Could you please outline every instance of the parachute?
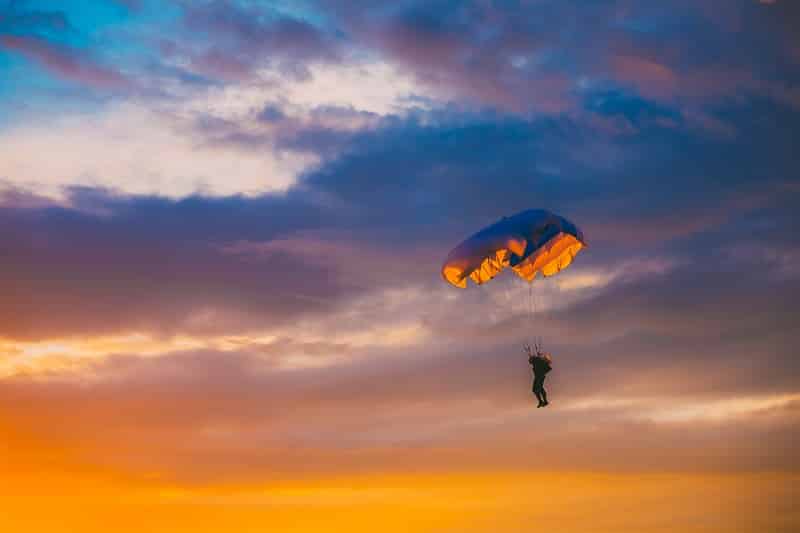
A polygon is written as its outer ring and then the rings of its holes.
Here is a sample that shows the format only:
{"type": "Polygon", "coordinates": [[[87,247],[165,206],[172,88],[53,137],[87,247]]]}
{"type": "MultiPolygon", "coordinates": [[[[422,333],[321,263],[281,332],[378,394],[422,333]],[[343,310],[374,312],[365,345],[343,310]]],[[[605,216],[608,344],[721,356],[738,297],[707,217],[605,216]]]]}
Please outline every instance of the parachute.
{"type": "MultiPolygon", "coordinates": [[[[472,235],[453,249],[448,255],[441,269],[442,278],[456,287],[466,288],[470,278],[477,286],[488,282],[508,267],[529,283],[529,317],[533,327],[535,308],[535,300],[533,296],[533,281],[540,272],[545,278],[554,275],[568,267],[575,257],[586,244],[582,231],[567,219],[542,209],[531,209],[504,218],[472,235]]],[[[544,341],[541,334],[536,342],[538,352],[544,341]]]]}
{"type": "Polygon", "coordinates": [[[468,278],[478,285],[485,284],[506,268],[510,268],[518,275],[531,283],[539,273],[546,277],[553,275],[568,267],[574,258],[586,244],[581,230],[567,219],[542,209],[531,209],[507,217],[479,231],[461,243],[449,253],[441,269],[442,276],[449,283],[460,288],[466,288],[468,278]]]}

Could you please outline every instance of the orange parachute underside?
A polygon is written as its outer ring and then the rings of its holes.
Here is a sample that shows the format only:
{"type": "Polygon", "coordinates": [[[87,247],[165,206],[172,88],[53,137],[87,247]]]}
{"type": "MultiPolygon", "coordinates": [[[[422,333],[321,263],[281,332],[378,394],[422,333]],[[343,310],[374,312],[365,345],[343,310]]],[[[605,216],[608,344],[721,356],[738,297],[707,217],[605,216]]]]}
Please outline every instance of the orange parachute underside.
{"type": "Polygon", "coordinates": [[[540,273],[544,276],[551,276],[566,268],[585,245],[583,232],[568,220],[544,210],[528,210],[503,219],[471,236],[450,252],[442,267],[442,277],[456,287],[467,288],[467,278],[479,285],[488,282],[505,268],[510,268],[525,280],[531,281],[540,273]]]}

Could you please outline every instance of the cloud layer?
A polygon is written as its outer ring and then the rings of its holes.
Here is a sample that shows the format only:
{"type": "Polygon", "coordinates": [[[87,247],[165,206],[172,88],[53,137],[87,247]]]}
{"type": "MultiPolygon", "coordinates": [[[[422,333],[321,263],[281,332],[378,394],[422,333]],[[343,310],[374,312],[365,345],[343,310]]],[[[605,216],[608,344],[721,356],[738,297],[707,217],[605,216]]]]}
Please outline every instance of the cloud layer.
{"type": "MultiPolygon", "coordinates": [[[[224,1],[155,3],[88,3],[85,11],[44,12],[28,1],[0,7],[0,68],[10,73],[0,84],[0,236],[0,424],[6,465],[20,480],[35,472],[117,477],[131,484],[184,490],[365,476],[522,474],[612,472],[649,476],[680,472],[695,481],[723,475],[725,491],[748,476],[797,476],[798,405],[798,203],[800,192],[795,136],[800,126],[798,11],[792,2],[510,2],[408,2],[369,6],[346,2],[258,3],[224,1]],[[581,226],[590,244],[567,271],[528,287],[509,273],[480,288],[457,291],[439,279],[439,265],[453,244],[500,217],[530,207],[547,207],[581,226]],[[553,406],[531,410],[528,369],[519,346],[540,335],[557,362],[548,380],[553,406]]],[[[779,492],[775,511],[755,516],[753,532],[769,517],[793,523],[779,492]]]]}

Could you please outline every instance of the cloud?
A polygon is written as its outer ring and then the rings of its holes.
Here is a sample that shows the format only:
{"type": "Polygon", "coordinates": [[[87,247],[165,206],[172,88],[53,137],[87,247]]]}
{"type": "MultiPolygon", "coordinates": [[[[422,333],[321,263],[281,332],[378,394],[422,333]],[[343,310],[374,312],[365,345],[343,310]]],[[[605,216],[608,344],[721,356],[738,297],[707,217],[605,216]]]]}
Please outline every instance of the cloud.
{"type": "Polygon", "coordinates": [[[69,81],[92,88],[115,91],[129,91],[135,89],[136,84],[123,74],[118,71],[92,62],[86,58],[80,57],[77,52],[55,46],[42,39],[30,37],[7,35],[0,35],[0,48],[21,54],[26,57],[35,61],[57,76],[69,81]]]}
{"type": "Polygon", "coordinates": [[[73,186],[107,187],[125,194],[150,194],[178,198],[196,194],[219,196],[241,194],[252,196],[289,187],[303,170],[343,149],[357,131],[374,129],[384,114],[404,113],[408,82],[381,64],[335,67],[314,70],[315,80],[288,85],[282,82],[268,88],[259,83],[225,86],[205,84],[188,91],[185,86],[161,86],[172,97],[159,100],[137,99],[109,103],[99,112],[86,114],[56,113],[45,122],[12,123],[0,131],[3,179],[18,189],[61,199],[61,188],[73,186]],[[259,119],[259,112],[267,106],[282,110],[286,120],[270,122],[259,119]],[[335,85],[337,90],[325,90],[326,84],[335,85]],[[36,154],[47,152],[48,158],[37,158],[36,154]]]}
{"type": "MultiPolygon", "coordinates": [[[[584,469],[796,471],[797,365],[796,173],[796,38],[789,32],[795,7],[712,1],[670,4],[540,2],[501,9],[487,4],[412,2],[380,8],[316,4],[288,13],[231,2],[183,3],[150,34],[137,26],[122,34],[138,47],[99,51],[92,39],[85,50],[44,39],[40,32],[60,25],[50,18],[29,35],[3,35],[4,48],[39,62],[59,77],[118,94],[100,111],[3,126],[0,205],[0,428],[8,455],[31,462],[55,452],[65,465],[104,469],[141,480],[154,473],[171,482],[262,481],[270,476],[407,470],[524,469],[584,469]],[[452,244],[503,215],[534,206],[544,206],[577,222],[590,242],[567,272],[535,283],[536,311],[530,315],[527,287],[504,275],[483,287],[458,292],[442,282],[437,269],[452,244]],[[553,405],[546,410],[530,409],[529,374],[518,345],[531,335],[542,335],[556,356],[556,370],[548,379],[553,405]],[[159,94],[118,91],[131,79],[147,87],[165,82],[159,94]]],[[[150,5],[142,3],[125,16],[143,17],[150,5]]]]}
{"type": "MultiPolygon", "coordinates": [[[[125,474],[157,470],[166,478],[180,483],[252,480],[289,473],[301,467],[317,475],[360,470],[379,472],[415,467],[463,468],[542,468],[541,462],[530,456],[530,444],[537,442],[538,457],[548,456],[547,470],[577,468],[646,470],[654,468],[652,455],[658,453],[658,470],[688,468],[692,471],[791,468],[796,410],[791,402],[774,403],[775,394],[746,393],[751,405],[781,408],[768,415],[757,409],[739,409],[741,389],[716,399],[681,391],[679,398],[652,390],[644,403],[623,385],[634,376],[623,371],[604,379],[599,408],[588,408],[599,392],[574,390],[557,380],[549,383],[554,406],[546,413],[531,410],[525,362],[499,357],[496,349],[438,352],[428,347],[411,354],[404,348],[380,352],[373,347],[369,358],[322,368],[280,369],[269,365],[270,352],[258,355],[245,346],[240,351],[179,353],[157,358],[118,356],[96,363],[90,372],[54,374],[44,380],[18,377],[4,380],[0,395],[0,418],[5,426],[71,451],[72,460],[84,465],[100,462],[125,474]],[[704,404],[735,409],[725,416],[689,416],[692,409],[704,404]]],[[[576,379],[565,365],[556,370],[576,379]]],[[[697,373],[691,379],[698,383],[708,379],[697,373]]],[[[339,349],[332,346],[317,346],[323,352],[339,349]]]]}
{"type": "MultiPolygon", "coordinates": [[[[231,85],[273,78],[292,83],[315,80],[319,68],[381,61],[411,80],[425,96],[466,108],[492,108],[527,116],[531,114],[579,114],[585,91],[602,86],[628,90],[694,116],[720,102],[761,96],[797,108],[796,80],[787,75],[796,63],[798,44],[790,23],[798,18],[791,1],[766,5],[748,0],[726,3],[711,1],[700,4],[678,1],[669,9],[643,2],[576,4],[549,1],[498,7],[480,3],[410,2],[388,8],[358,6],[347,2],[314,2],[301,7],[263,6],[224,0],[198,2],[179,2],[168,15],[152,19],[169,38],[156,38],[138,25],[154,6],[139,3],[126,11],[131,29],[119,47],[133,53],[121,54],[100,48],[100,42],[90,41],[92,54],[100,63],[77,57],[55,41],[44,41],[41,28],[67,32],[69,13],[12,12],[11,16],[28,21],[8,37],[20,51],[50,67],[57,74],[108,88],[132,80],[156,93],[171,82],[193,78],[231,85]],[[101,65],[115,64],[110,58],[125,57],[124,75],[101,65]],[[141,69],[147,63],[161,68],[141,69]]],[[[339,89],[323,80],[327,92],[339,89]]]]}
{"type": "Polygon", "coordinates": [[[3,141],[0,151],[7,180],[18,188],[57,198],[63,198],[62,189],[74,186],[109,188],[128,194],[151,194],[170,197],[180,197],[198,193],[220,195],[261,193],[265,191],[285,189],[313,158],[297,153],[276,154],[267,149],[252,154],[230,146],[200,146],[202,138],[193,135],[179,109],[159,110],[138,104],[114,104],[99,115],[55,117],[46,124],[19,125],[0,132],[3,141]],[[47,153],[49,157],[38,157],[42,153],[47,153]]]}
{"type": "Polygon", "coordinates": [[[633,88],[641,95],[688,111],[712,100],[756,94],[789,102],[777,93],[792,60],[789,53],[796,41],[780,20],[795,20],[797,15],[784,3],[782,16],[776,16],[751,1],[721,4],[717,2],[692,3],[678,2],[669,9],[643,2],[601,2],[590,5],[558,2],[498,6],[445,2],[411,2],[389,9],[362,9],[337,5],[336,20],[352,35],[416,75],[420,83],[431,88],[445,99],[520,113],[574,113],[580,106],[581,94],[592,85],[606,84],[633,88]],[[782,67],[773,69],[767,57],[777,58],[782,67]],[[703,45],[688,47],[685,35],[703,45]]]}
{"type": "MultiPolygon", "coordinates": [[[[68,189],[63,207],[18,209],[12,204],[3,208],[9,254],[4,335],[62,337],[77,334],[114,334],[145,330],[165,333],[247,331],[261,324],[290,321],[311,310],[327,313],[354,297],[395,287],[437,287],[439,263],[451,245],[476,228],[531,205],[544,205],[573,219],[588,235],[590,247],[580,262],[619,287],[624,278],[610,276],[626,263],[649,255],[684,264],[681,285],[688,284],[699,268],[712,279],[715,268],[739,277],[746,267],[718,254],[747,239],[757,227],[761,246],[781,246],[790,231],[792,147],[782,136],[769,136],[749,110],[733,115],[744,131],[738,138],[708,138],[643,120],[637,135],[592,139],[584,123],[570,119],[523,121],[494,113],[416,112],[404,117],[382,117],[350,108],[320,107],[301,113],[286,107],[283,119],[262,126],[287,145],[320,128],[337,134],[334,150],[282,192],[220,198],[196,196],[177,201],[157,196],[129,196],[93,188],[68,189]],[[584,158],[594,143],[597,149],[625,154],[613,167],[598,166],[584,158]],[[54,263],[60,265],[58,272],[47,274],[54,263]]],[[[224,119],[203,125],[207,139],[238,132],[238,122],[224,119]]],[[[223,151],[205,165],[245,162],[241,146],[223,151]]],[[[793,284],[792,272],[776,263],[762,265],[776,277],[793,284]]],[[[639,298],[619,315],[638,319],[639,298]]],[[[222,184],[240,187],[223,168],[219,175],[222,184]]],[[[572,295],[589,295],[598,288],[591,284],[572,295]]],[[[780,109],[770,105],[761,111],[778,118],[780,109]]],[[[251,120],[258,121],[259,107],[250,111],[251,120]]],[[[779,124],[791,124],[793,116],[783,116],[779,124]]],[[[605,106],[604,113],[616,113],[614,106],[605,106]]],[[[154,139],[142,135],[145,148],[154,139]]],[[[310,145],[324,153],[316,139],[310,145]]]]}
{"type": "Polygon", "coordinates": [[[4,213],[29,220],[26,232],[4,223],[13,235],[31,235],[32,260],[19,270],[38,280],[36,264],[59,264],[65,284],[60,288],[51,271],[47,287],[29,285],[11,266],[17,295],[34,304],[31,310],[13,301],[3,324],[29,318],[34,337],[73,331],[84,335],[133,327],[174,332],[206,343],[205,351],[177,343],[149,356],[113,355],[126,347],[124,340],[85,364],[4,379],[3,416],[9,426],[74,450],[76,461],[92,463],[97,455],[114,468],[129,472],[159,470],[178,480],[247,479],[303,468],[330,473],[355,468],[383,470],[394,464],[502,467],[511,463],[537,467],[525,457],[533,440],[557,468],[647,468],[656,449],[660,468],[683,468],[687,462],[711,469],[785,468],[792,463],[793,404],[782,404],[768,416],[758,409],[740,409],[735,397],[744,396],[756,407],[796,393],[793,348],[797,340],[790,318],[798,313],[790,296],[796,278],[771,277],[713,249],[695,255],[686,263],[630,264],[608,283],[583,289],[577,299],[561,303],[561,289],[548,285],[555,306],[534,317],[557,356],[557,371],[548,379],[558,419],[537,419],[536,432],[530,430],[529,381],[524,361],[514,356],[529,324],[518,306],[490,302],[504,288],[495,284],[478,291],[450,291],[436,277],[437,246],[428,251],[369,242],[370,231],[357,231],[318,205],[297,211],[305,197],[168,201],[94,196],[74,202],[91,214],[57,207],[4,213]],[[393,328],[410,325],[422,333],[405,342],[390,342],[393,328]],[[194,324],[187,317],[214,304],[221,312],[194,324]],[[693,407],[706,405],[725,416],[692,417],[693,407]],[[314,299],[294,302],[285,297],[299,288],[314,299]],[[739,444],[722,454],[720,432],[739,444]],[[87,247],[69,254],[63,243],[80,242],[87,247]],[[72,293],[76,302],[60,311],[57,304],[72,293]],[[581,450],[564,449],[564,442],[583,442],[581,450]],[[623,462],[617,452],[622,441],[628,451],[623,462]],[[93,300],[118,308],[93,309],[93,300]],[[77,275],[93,282],[85,286],[76,282],[77,275]],[[110,328],[101,317],[116,316],[110,328]],[[599,400],[600,410],[585,407],[599,400]],[[196,233],[209,239],[197,244],[196,233]]]}
{"type": "Polygon", "coordinates": [[[188,38],[176,45],[175,50],[179,56],[187,56],[192,69],[200,73],[230,81],[244,79],[255,75],[260,68],[272,68],[291,79],[302,80],[310,78],[309,65],[320,62],[337,62],[341,59],[340,44],[335,36],[305,21],[265,8],[246,7],[234,2],[222,0],[198,3],[185,3],[183,7],[181,29],[188,38]]]}
{"type": "Polygon", "coordinates": [[[300,297],[305,292],[324,298],[334,298],[344,289],[331,286],[322,267],[294,265],[289,256],[273,257],[269,264],[254,264],[236,261],[216,251],[215,244],[234,227],[248,230],[238,235],[269,235],[280,231],[279,226],[267,223],[282,210],[288,221],[308,215],[308,224],[314,219],[311,206],[269,207],[275,201],[268,199],[254,203],[250,214],[241,213],[232,218],[222,213],[235,206],[240,199],[223,200],[217,205],[226,221],[218,226],[208,220],[205,200],[186,200],[176,204],[167,200],[145,199],[142,203],[122,201],[105,205],[118,212],[103,217],[103,205],[94,204],[102,214],[91,214],[55,207],[37,213],[8,211],[6,215],[18,223],[7,239],[10,258],[4,279],[15,287],[3,314],[9,319],[5,334],[29,336],[60,335],[72,331],[115,331],[119,329],[162,328],[152,310],[160,306],[173,319],[163,324],[168,331],[179,322],[192,328],[220,328],[288,318],[293,307],[305,308],[309,305],[300,297]],[[59,261],[59,272],[47,274],[49,260],[59,261]],[[153,224],[161,226],[162,238],[152,239],[153,224]],[[239,309],[223,320],[220,312],[239,309]]]}

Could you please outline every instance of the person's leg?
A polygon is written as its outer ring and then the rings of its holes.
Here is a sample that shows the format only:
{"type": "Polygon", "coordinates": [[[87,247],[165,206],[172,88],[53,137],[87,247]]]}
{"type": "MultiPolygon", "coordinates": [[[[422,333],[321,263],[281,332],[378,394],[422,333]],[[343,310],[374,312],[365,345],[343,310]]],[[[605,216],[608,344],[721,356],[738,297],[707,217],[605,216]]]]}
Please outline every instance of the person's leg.
{"type": "Polygon", "coordinates": [[[540,395],[543,397],[542,404],[544,406],[548,405],[547,394],[544,388],[544,384],[545,378],[543,377],[539,383],[539,387],[540,395]]]}
{"type": "Polygon", "coordinates": [[[545,404],[542,395],[543,385],[542,380],[538,379],[534,379],[533,390],[536,396],[538,401],[538,408],[545,404]]]}

